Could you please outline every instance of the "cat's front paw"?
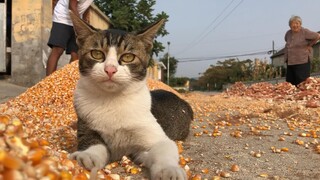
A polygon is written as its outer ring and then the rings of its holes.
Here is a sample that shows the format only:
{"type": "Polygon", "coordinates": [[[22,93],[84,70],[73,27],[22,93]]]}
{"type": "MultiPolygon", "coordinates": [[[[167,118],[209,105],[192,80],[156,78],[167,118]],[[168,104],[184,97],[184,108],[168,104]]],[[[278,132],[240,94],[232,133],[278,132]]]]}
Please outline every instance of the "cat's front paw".
{"type": "Polygon", "coordinates": [[[162,167],[158,165],[153,165],[150,170],[151,180],[187,180],[187,176],[185,170],[178,166],[170,166],[162,167]]]}
{"type": "Polygon", "coordinates": [[[84,151],[79,151],[75,152],[70,155],[70,159],[76,160],[78,163],[80,165],[89,170],[92,170],[93,168],[100,169],[104,168],[104,167],[106,163],[102,158],[95,154],[90,152],[84,151]]]}

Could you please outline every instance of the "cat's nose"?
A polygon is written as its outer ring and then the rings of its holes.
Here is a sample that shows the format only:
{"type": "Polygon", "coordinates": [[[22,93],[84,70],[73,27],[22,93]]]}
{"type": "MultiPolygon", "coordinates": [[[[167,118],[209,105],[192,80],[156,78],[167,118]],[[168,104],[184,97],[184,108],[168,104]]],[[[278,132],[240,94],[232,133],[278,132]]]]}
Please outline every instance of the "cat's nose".
{"type": "Polygon", "coordinates": [[[107,74],[110,79],[117,71],[117,68],[114,66],[108,65],[106,66],[105,67],[105,71],[107,74]]]}

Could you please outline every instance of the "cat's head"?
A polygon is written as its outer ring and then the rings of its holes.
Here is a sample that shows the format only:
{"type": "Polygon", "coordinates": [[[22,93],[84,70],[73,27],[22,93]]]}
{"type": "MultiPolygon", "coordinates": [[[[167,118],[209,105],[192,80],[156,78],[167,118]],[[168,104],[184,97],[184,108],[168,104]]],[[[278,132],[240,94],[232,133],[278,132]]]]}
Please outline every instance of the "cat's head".
{"type": "Polygon", "coordinates": [[[84,22],[84,21],[70,12],[70,13],[77,39],[77,43],[79,47],[78,53],[79,57],[79,68],[81,77],[92,81],[97,85],[107,91],[116,91],[128,86],[132,83],[144,81],[146,77],[147,69],[153,45],[153,41],[156,36],[156,34],[163,24],[165,20],[161,20],[153,24],[142,31],[137,33],[123,31],[114,29],[100,30],[93,27],[84,22]]]}

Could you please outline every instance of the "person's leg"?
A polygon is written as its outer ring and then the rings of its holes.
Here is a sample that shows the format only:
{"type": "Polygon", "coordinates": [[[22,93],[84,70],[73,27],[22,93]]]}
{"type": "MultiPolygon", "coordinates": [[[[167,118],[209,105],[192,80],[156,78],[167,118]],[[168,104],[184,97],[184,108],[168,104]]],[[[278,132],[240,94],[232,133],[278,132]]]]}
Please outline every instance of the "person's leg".
{"type": "Polygon", "coordinates": [[[310,77],[310,74],[311,66],[310,62],[307,63],[299,65],[296,66],[295,75],[295,80],[297,85],[304,81],[309,77],[310,77]]]}
{"type": "Polygon", "coordinates": [[[74,62],[72,61],[78,60],[78,54],[75,52],[71,52],[70,55],[71,53],[71,58],[69,63],[74,62]]]}
{"type": "Polygon", "coordinates": [[[78,56],[77,51],[78,51],[78,47],[76,43],[76,38],[73,27],[72,27],[68,30],[70,30],[70,38],[67,45],[66,52],[66,53],[71,55],[71,58],[69,63],[74,62],[72,61],[78,60],[78,56]]]}
{"type": "Polygon", "coordinates": [[[51,52],[48,59],[47,64],[46,74],[47,76],[54,72],[57,68],[58,64],[58,62],[65,49],[67,48],[67,45],[69,40],[72,35],[70,29],[72,29],[72,26],[67,25],[59,23],[53,22],[53,24],[50,35],[48,43],[48,46],[52,48],[51,52]]]}
{"type": "Polygon", "coordinates": [[[46,75],[47,76],[48,76],[54,72],[57,68],[58,62],[60,58],[60,57],[64,51],[64,48],[59,47],[55,46],[53,46],[47,62],[46,75]]]}
{"type": "Polygon", "coordinates": [[[293,85],[295,85],[294,80],[294,67],[293,66],[295,65],[287,65],[286,80],[286,82],[288,82],[292,84],[293,85]]]}

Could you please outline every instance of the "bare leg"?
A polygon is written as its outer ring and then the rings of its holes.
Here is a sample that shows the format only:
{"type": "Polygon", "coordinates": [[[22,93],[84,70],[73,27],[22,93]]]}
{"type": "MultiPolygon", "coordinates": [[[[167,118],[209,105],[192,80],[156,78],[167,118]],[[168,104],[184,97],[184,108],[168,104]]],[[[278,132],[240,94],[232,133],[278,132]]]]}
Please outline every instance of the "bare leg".
{"type": "Polygon", "coordinates": [[[64,49],[60,47],[53,47],[49,56],[47,63],[46,75],[48,76],[54,72],[57,68],[57,65],[59,60],[61,56],[64,51],[64,49]]]}
{"type": "Polygon", "coordinates": [[[71,58],[69,63],[74,62],[72,61],[78,60],[78,54],[75,52],[71,52],[71,58]]]}

